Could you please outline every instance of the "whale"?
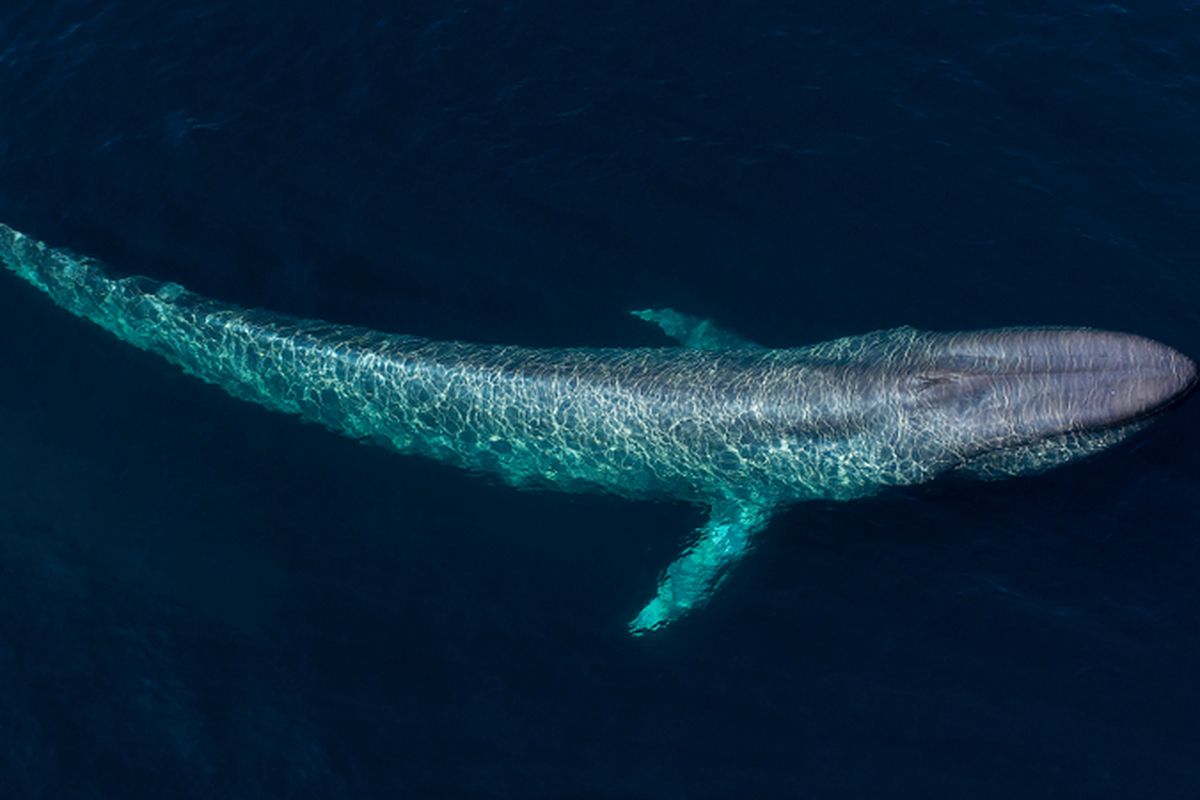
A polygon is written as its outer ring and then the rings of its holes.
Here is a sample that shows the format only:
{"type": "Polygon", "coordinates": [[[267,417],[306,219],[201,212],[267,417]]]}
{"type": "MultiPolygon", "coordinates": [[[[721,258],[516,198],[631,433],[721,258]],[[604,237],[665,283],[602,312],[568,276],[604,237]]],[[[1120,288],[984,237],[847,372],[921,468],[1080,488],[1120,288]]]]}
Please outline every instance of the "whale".
{"type": "Polygon", "coordinates": [[[708,320],[666,308],[633,311],[634,316],[661,329],[672,344],[633,348],[541,348],[431,340],[251,309],[207,298],[174,283],[117,274],[99,261],[51,246],[0,224],[0,262],[66,310],[244,400],[304,418],[342,434],[488,475],[514,487],[609,493],[632,499],[664,499],[702,506],[707,516],[684,551],[660,573],[654,593],[626,627],[635,636],[659,630],[705,604],[781,510],[805,500],[846,501],[956,473],[988,480],[1032,474],[1097,453],[1127,438],[1191,392],[1197,382],[1197,364],[1167,345],[1137,335],[1072,327],[1017,327],[946,333],[899,327],[799,347],[765,348],[708,320]]]}

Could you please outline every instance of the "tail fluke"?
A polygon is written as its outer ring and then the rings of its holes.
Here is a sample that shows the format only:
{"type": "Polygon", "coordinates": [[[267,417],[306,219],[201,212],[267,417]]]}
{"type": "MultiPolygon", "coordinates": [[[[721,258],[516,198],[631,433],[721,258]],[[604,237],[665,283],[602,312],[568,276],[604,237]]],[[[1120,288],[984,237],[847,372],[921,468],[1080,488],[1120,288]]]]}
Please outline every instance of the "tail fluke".
{"type": "Polygon", "coordinates": [[[215,384],[236,397],[280,411],[299,414],[338,430],[358,435],[341,408],[314,395],[310,387],[322,385],[322,371],[339,359],[325,356],[339,352],[348,342],[365,343],[405,339],[358,328],[300,319],[261,310],[252,310],[206,298],[175,284],[138,276],[113,278],[101,262],[51,247],[0,223],[0,263],[48,295],[62,308],[94,323],[131,345],[157,354],[200,379],[215,384]]]}

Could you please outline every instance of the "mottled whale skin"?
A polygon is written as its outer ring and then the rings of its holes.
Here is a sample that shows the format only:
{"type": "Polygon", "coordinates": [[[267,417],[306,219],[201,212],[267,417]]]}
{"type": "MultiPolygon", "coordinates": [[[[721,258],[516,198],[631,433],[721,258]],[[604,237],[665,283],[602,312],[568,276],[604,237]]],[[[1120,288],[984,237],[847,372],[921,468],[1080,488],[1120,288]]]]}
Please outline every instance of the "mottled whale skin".
{"type": "Polygon", "coordinates": [[[513,485],[575,491],[605,491],[631,498],[671,498],[706,506],[711,515],[691,546],[662,573],[656,594],[629,625],[635,635],[660,628],[705,602],[777,510],[802,500],[862,498],[886,487],[922,483],[956,470],[989,479],[1036,472],[1104,449],[1144,426],[1153,415],[1185,395],[1197,381],[1197,365],[1171,348],[1139,336],[1082,329],[1020,328],[944,334],[901,327],[799,348],[765,349],[705,321],[667,310],[636,311],[683,346],[628,349],[539,349],[426,340],[231,306],[146,277],[112,278],[100,263],[41,243],[0,224],[0,261],[66,309],[240,398],[311,420],[348,435],[493,475],[513,485]]]}

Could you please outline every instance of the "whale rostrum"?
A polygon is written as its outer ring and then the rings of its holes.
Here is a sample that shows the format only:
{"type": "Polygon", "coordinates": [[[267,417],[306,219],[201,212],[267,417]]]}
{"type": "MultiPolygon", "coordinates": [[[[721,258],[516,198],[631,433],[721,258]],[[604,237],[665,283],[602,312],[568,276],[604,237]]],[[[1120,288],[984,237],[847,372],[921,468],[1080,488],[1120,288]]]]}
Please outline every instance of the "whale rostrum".
{"type": "Polygon", "coordinates": [[[1016,328],[947,333],[901,327],[802,347],[767,349],[702,319],[665,309],[632,312],[679,342],[680,346],[623,349],[518,347],[431,340],[235,307],[147,277],[113,277],[100,262],[51,247],[0,224],[0,261],[67,310],[225,390],[233,396],[310,420],[347,435],[492,475],[513,486],[672,499],[704,506],[710,514],[688,549],[662,572],[655,595],[628,625],[634,635],[662,628],[705,602],[780,508],[812,499],[845,500],[867,496],[890,486],[916,485],[954,471],[992,479],[1036,472],[1091,454],[1120,441],[1188,392],[1197,381],[1196,364],[1168,346],[1139,336],[1078,328],[1016,328]]]}

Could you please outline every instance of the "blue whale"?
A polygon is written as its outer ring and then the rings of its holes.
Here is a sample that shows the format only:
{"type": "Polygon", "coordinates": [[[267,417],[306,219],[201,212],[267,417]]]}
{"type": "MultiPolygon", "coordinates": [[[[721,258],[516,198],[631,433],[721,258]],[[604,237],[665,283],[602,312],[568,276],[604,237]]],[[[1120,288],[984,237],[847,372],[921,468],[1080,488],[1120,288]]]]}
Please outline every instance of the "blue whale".
{"type": "Polygon", "coordinates": [[[147,277],[112,277],[101,263],[44,244],[0,224],[0,261],[67,310],[245,400],[301,416],[348,435],[493,475],[514,486],[609,492],[631,498],[670,498],[704,506],[710,514],[689,548],[662,572],[655,595],[628,625],[634,635],[660,629],[706,601],[778,510],[797,502],[816,499],[847,500],[957,472],[990,479],[1033,473],[1103,450],[1145,426],[1152,417],[1187,394],[1197,381],[1197,364],[1169,347],[1139,336],[1077,328],[1020,328],[944,333],[902,327],[798,348],[766,349],[706,321],[668,310],[635,311],[683,346],[628,349],[543,349],[436,341],[240,308],[147,277]]]}

